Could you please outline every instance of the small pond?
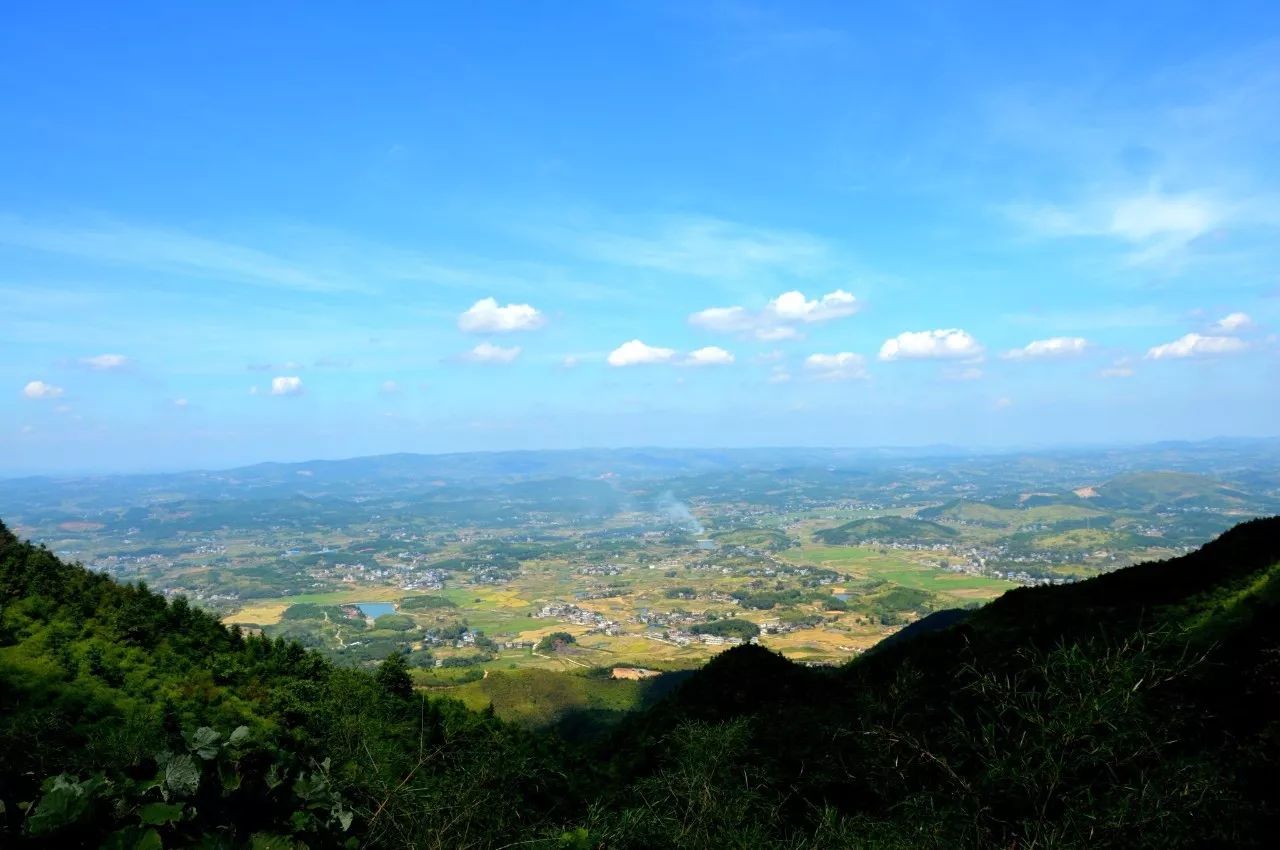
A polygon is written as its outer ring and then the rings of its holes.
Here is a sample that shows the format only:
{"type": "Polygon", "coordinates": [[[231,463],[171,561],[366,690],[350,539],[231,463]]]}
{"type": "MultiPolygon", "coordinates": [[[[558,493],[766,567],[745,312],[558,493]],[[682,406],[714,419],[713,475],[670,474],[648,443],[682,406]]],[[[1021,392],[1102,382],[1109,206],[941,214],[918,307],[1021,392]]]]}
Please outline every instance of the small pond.
{"type": "Polygon", "coordinates": [[[388,614],[394,613],[395,607],[394,603],[376,602],[368,602],[364,603],[353,603],[364,615],[367,619],[373,619],[388,614]]]}

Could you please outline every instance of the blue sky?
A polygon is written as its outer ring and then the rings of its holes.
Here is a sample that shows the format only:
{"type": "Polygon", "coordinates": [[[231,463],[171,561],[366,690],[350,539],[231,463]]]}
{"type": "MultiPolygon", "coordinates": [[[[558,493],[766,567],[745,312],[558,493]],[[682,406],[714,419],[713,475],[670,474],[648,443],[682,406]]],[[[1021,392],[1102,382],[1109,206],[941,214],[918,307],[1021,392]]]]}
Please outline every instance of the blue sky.
{"type": "Polygon", "coordinates": [[[1042,445],[1280,434],[1280,9],[1273,3],[854,4],[648,3],[381,4],[364,10],[325,4],[30,4],[9,12],[0,47],[0,472],[166,469],[388,452],[629,445],[1042,445]]]}

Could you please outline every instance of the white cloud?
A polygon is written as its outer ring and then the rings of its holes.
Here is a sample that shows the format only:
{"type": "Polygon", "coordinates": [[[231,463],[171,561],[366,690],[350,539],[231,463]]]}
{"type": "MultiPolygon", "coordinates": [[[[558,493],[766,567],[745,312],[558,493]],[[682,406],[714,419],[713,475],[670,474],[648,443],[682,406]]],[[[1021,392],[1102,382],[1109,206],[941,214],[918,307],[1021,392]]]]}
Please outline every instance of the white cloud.
{"type": "Polygon", "coordinates": [[[300,377],[296,376],[278,376],[272,378],[270,391],[273,396],[286,396],[297,395],[302,392],[302,381],[300,377]]]}
{"type": "Polygon", "coordinates": [[[735,362],[734,354],[722,348],[714,346],[707,346],[689,353],[685,361],[686,365],[694,366],[715,365],[729,365],[735,362]]]}
{"type": "Polygon", "coordinates": [[[1000,397],[995,399],[992,405],[994,410],[1001,410],[1009,408],[1013,405],[1012,399],[1008,397],[1000,397]]]}
{"type": "Polygon", "coordinates": [[[482,342],[465,355],[464,359],[477,363],[496,364],[508,364],[515,361],[519,356],[522,350],[519,346],[506,347],[498,346],[488,342],[482,342]]]}
{"type": "Polygon", "coordinates": [[[387,380],[382,382],[379,388],[380,393],[384,395],[392,395],[397,393],[401,390],[399,384],[393,380],[387,380]]]}
{"type": "Polygon", "coordinates": [[[826,380],[838,380],[859,379],[867,377],[865,366],[865,358],[858,354],[850,352],[840,352],[832,354],[815,353],[808,356],[805,361],[805,368],[813,373],[818,378],[826,380]]]}
{"type": "Polygon", "coordinates": [[[27,383],[23,389],[23,395],[27,398],[40,400],[58,398],[64,394],[63,388],[50,384],[40,380],[34,380],[27,383]]]}
{"type": "Polygon", "coordinates": [[[1097,237],[1114,239],[1131,246],[1128,261],[1135,265],[1154,265],[1178,259],[1192,242],[1222,226],[1235,213],[1225,205],[1200,195],[1188,193],[1176,195],[1150,190],[1143,193],[1095,200],[1070,209],[1058,206],[1014,207],[1010,213],[1025,226],[1042,235],[1054,237],[1097,237]]]}
{"type": "Polygon", "coordinates": [[[1229,334],[1252,328],[1253,322],[1249,315],[1243,312],[1233,312],[1216,321],[1213,326],[1213,330],[1229,334]]]}
{"type": "Polygon", "coordinates": [[[634,339],[619,346],[608,355],[607,362],[612,367],[623,367],[636,365],[669,363],[676,357],[675,349],[649,346],[638,339],[634,339]]]}
{"type": "Polygon", "coordinates": [[[690,324],[704,329],[719,332],[742,332],[754,330],[757,322],[757,317],[745,308],[740,306],[716,307],[708,308],[690,315],[688,320],[690,324]]]}
{"type": "Polygon", "coordinates": [[[794,290],[786,292],[771,300],[760,311],[752,311],[742,306],[716,307],[708,308],[690,315],[688,321],[693,326],[716,332],[748,334],[765,341],[779,341],[799,337],[796,326],[828,321],[853,315],[861,307],[854,296],[840,288],[818,298],[809,299],[802,292],[794,290]]]}
{"type": "Polygon", "coordinates": [[[976,358],[982,354],[983,349],[971,335],[961,329],[939,329],[916,332],[905,332],[884,342],[879,353],[879,359],[886,361],[905,359],[949,359],[976,358]]]}
{"type": "Polygon", "coordinates": [[[189,406],[189,401],[185,398],[177,398],[172,401],[175,407],[181,408],[185,408],[189,406]]]}
{"type": "Polygon", "coordinates": [[[1221,218],[1221,214],[1213,203],[1194,195],[1174,196],[1151,192],[1146,194],[1122,199],[1116,204],[1112,212],[1108,229],[1111,234],[1135,243],[1166,239],[1189,241],[1209,231],[1221,218]]]}
{"type": "Polygon", "coordinates": [[[580,362],[580,358],[575,355],[567,355],[562,358],[560,365],[562,369],[572,369],[578,366],[580,362]]]}
{"type": "Polygon", "coordinates": [[[774,366],[767,382],[774,384],[789,382],[792,377],[788,369],[782,366],[774,366]]]}
{"type": "Polygon", "coordinates": [[[1055,337],[1047,339],[1033,341],[1022,348],[1008,351],[1002,356],[1008,359],[1039,358],[1047,358],[1071,356],[1083,353],[1089,347],[1086,339],[1079,337],[1055,337]]]}
{"type": "Polygon", "coordinates": [[[1237,353],[1247,348],[1247,344],[1238,338],[1223,336],[1207,336],[1196,333],[1189,333],[1175,341],[1151,347],[1145,356],[1149,359],[1186,358],[1237,353]]]}
{"type": "Polygon", "coordinates": [[[821,322],[853,315],[859,308],[856,297],[840,288],[823,296],[819,299],[808,300],[801,291],[791,291],[784,293],[771,301],[766,309],[783,322],[821,322]]]}
{"type": "Polygon", "coordinates": [[[545,323],[545,318],[542,313],[529,304],[514,304],[500,305],[493,297],[487,297],[476,302],[458,318],[458,327],[463,331],[473,333],[501,333],[532,330],[542,327],[545,323]]]}
{"type": "Polygon", "coordinates": [[[89,357],[81,358],[80,363],[88,368],[99,371],[106,371],[120,369],[129,365],[130,361],[126,356],[119,354],[107,353],[89,357]]]}

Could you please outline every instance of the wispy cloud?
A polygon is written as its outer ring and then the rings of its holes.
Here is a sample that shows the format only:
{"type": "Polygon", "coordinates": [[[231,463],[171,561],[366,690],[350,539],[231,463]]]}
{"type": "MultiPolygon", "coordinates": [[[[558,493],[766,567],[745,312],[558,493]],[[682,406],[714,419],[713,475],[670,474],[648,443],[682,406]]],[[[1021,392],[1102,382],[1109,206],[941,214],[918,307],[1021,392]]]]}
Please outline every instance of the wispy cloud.
{"type": "Polygon", "coordinates": [[[1159,265],[1180,261],[1193,243],[1216,229],[1239,219],[1241,209],[1198,193],[1168,194],[1153,189],[1140,193],[1086,201],[1075,205],[1017,205],[1007,208],[1010,216],[1033,233],[1046,237],[1080,237],[1109,239],[1123,246],[1127,263],[1134,265],[1159,265]]]}
{"type": "Polygon", "coordinates": [[[581,256],[611,264],[703,278],[738,279],[762,272],[775,272],[802,276],[816,272],[828,264],[830,249],[824,241],[805,233],[751,226],[713,217],[697,216],[672,216],[631,223],[624,227],[603,225],[565,226],[540,230],[543,237],[581,256]]]}
{"type": "Polygon", "coordinates": [[[557,292],[570,298],[592,300],[618,296],[604,286],[576,279],[560,265],[459,256],[450,250],[403,248],[337,231],[300,224],[254,228],[252,240],[206,235],[179,228],[124,221],[106,216],[82,217],[74,220],[47,221],[0,214],[0,246],[76,258],[91,263],[229,284],[318,293],[354,292],[365,293],[381,292],[399,285],[426,283],[445,288],[498,291],[523,294],[557,292]]]}
{"type": "Polygon", "coordinates": [[[131,361],[125,355],[113,353],[106,353],[79,359],[81,364],[95,371],[111,371],[123,369],[129,366],[131,361]]]}
{"type": "Polygon", "coordinates": [[[1081,337],[1056,337],[1040,340],[1034,340],[1023,347],[1005,352],[1002,356],[1007,359],[1038,359],[1067,357],[1082,354],[1088,347],[1088,341],[1081,337]]]}
{"type": "Polygon", "coordinates": [[[828,353],[815,353],[808,356],[804,363],[806,370],[819,380],[850,380],[866,378],[865,358],[861,355],[851,352],[828,353]]]}
{"type": "Polygon", "coordinates": [[[34,223],[11,216],[2,216],[0,220],[0,244],[105,263],[147,269],[167,273],[253,285],[315,291],[362,289],[357,282],[314,269],[265,251],[239,244],[199,236],[175,229],[134,225],[111,220],[65,225],[34,223]]]}
{"type": "Polygon", "coordinates": [[[1176,359],[1231,354],[1242,352],[1247,348],[1247,343],[1235,337],[1223,336],[1208,336],[1195,333],[1188,333],[1177,340],[1150,348],[1145,356],[1149,359],[1176,359]]]}
{"type": "Polygon", "coordinates": [[[1212,327],[1214,331],[1230,334],[1236,333],[1251,328],[1254,324],[1252,319],[1247,313],[1241,312],[1233,312],[1216,321],[1212,327]]]}
{"type": "Polygon", "coordinates": [[[505,347],[486,342],[482,342],[463,355],[463,359],[470,362],[484,364],[510,364],[519,358],[522,350],[519,346],[505,347]]]}

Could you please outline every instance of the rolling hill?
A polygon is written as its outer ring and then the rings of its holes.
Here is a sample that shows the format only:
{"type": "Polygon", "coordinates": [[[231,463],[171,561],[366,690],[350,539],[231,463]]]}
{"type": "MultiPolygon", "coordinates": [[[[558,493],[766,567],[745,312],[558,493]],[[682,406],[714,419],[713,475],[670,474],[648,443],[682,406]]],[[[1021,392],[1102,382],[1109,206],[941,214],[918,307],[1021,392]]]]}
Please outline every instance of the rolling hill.
{"type": "Polygon", "coordinates": [[[824,543],[831,545],[848,545],[872,542],[885,543],[916,543],[923,544],[947,541],[959,535],[955,530],[935,522],[909,518],[887,516],[849,521],[835,528],[815,532],[814,537],[824,543]]]}

